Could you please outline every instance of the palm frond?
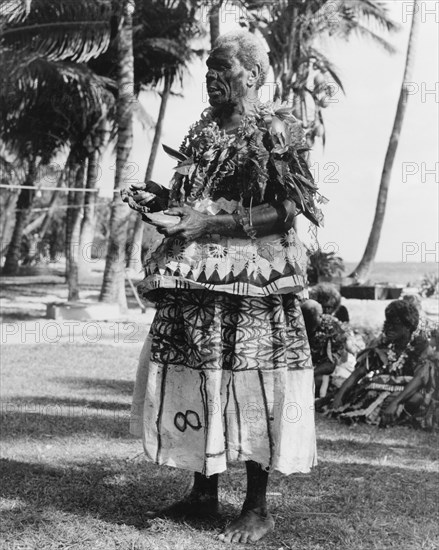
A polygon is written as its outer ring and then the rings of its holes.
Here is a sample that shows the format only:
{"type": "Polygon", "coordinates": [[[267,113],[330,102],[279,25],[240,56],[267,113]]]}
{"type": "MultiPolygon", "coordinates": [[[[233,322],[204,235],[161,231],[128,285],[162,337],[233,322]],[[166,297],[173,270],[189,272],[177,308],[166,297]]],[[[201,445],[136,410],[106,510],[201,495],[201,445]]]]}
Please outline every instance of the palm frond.
{"type": "Polygon", "coordinates": [[[186,64],[189,51],[189,48],[182,48],[180,44],[175,40],[170,39],[166,38],[151,38],[146,40],[146,44],[153,53],[162,55],[166,58],[170,59],[172,63],[179,64],[186,64]]]}
{"type": "Polygon", "coordinates": [[[38,58],[26,65],[13,83],[9,87],[7,95],[2,97],[0,112],[0,136],[11,149],[23,156],[30,154],[42,157],[45,161],[67,144],[72,144],[82,147],[95,147],[95,134],[103,117],[110,120],[114,117],[114,103],[115,83],[109,79],[97,76],[86,65],[64,62],[51,62],[38,58]]]}
{"type": "Polygon", "coordinates": [[[345,93],[344,87],[340,77],[338,74],[336,66],[328,59],[325,55],[315,48],[311,47],[309,50],[309,55],[315,58],[318,62],[320,66],[319,68],[322,72],[327,71],[331,77],[341,90],[345,93]]]}
{"type": "Polygon", "coordinates": [[[139,101],[135,101],[133,107],[133,114],[136,119],[141,123],[143,129],[150,129],[155,127],[155,123],[154,119],[143,106],[139,101]]]}
{"type": "Polygon", "coordinates": [[[393,54],[397,51],[395,47],[389,42],[384,38],[370,29],[366,27],[361,24],[357,24],[354,29],[353,32],[358,35],[366,38],[375,43],[384,49],[389,53],[393,54]]]}
{"type": "Polygon", "coordinates": [[[191,48],[192,39],[204,33],[201,23],[197,18],[196,8],[199,2],[184,0],[136,0],[136,10],[134,16],[134,55],[135,61],[134,70],[137,90],[145,86],[156,84],[164,78],[177,78],[181,80],[190,60],[201,52],[191,48]]]}
{"type": "Polygon", "coordinates": [[[371,23],[375,24],[382,29],[391,32],[398,31],[400,27],[390,16],[388,2],[376,0],[343,0],[344,7],[350,9],[355,15],[356,20],[359,21],[363,20],[369,24],[371,23]]]}
{"type": "Polygon", "coordinates": [[[4,2],[9,5],[7,10],[3,10],[0,20],[0,44],[2,48],[11,48],[26,56],[41,56],[53,61],[66,60],[81,62],[85,62],[99,55],[109,47],[111,33],[111,21],[114,14],[111,0],[96,0],[92,2],[85,0],[59,0],[55,2],[49,2],[45,0],[30,0],[27,10],[25,2],[4,2]]]}

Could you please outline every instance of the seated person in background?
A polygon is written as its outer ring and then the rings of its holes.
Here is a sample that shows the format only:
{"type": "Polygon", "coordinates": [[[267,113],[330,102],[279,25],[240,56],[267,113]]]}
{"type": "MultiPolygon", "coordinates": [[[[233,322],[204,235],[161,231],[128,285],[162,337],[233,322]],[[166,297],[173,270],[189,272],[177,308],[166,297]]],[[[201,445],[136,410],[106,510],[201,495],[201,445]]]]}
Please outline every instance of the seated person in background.
{"type": "Polygon", "coordinates": [[[304,301],[301,305],[302,314],[304,319],[307,335],[309,340],[320,325],[323,312],[322,306],[317,301],[310,299],[304,301]]]}
{"type": "Polygon", "coordinates": [[[322,306],[317,302],[313,300],[307,300],[301,306],[309,341],[314,369],[315,391],[317,397],[325,397],[328,388],[330,375],[333,373],[336,366],[345,360],[347,354],[346,349],[347,335],[345,330],[341,323],[334,317],[330,315],[322,313],[322,306]]]}
{"type": "Polygon", "coordinates": [[[353,329],[346,323],[342,323],[347,335],[346,348],[346,360],[337,365],[331,376],[331,384],[333,387],[334,392],[338,390],[349,376],[354,372],[358,354],[363,351],[366,345],[363,336],[357,331],[353,329]]]}
{"type": "Polygon", "coordinates": [[[388,425],[392,424],[399,418],[404,415],[410,415],[409,411],[405,405],[412,406],[415,410],[412,418],[423,428],[429,430],[437,430],[439,426],[439,335],[439,329],[434,329],[431,335],[430,346],[423,355],[412,379],[406,386],[403,391],[398,394],[383,411],[382,416],[382,421],[383,425],[388,425]]]}
{"type": "MultiPolygon", "coordinates": [[[[333,402],[331,413],[343,419],[353,421],[362,420],[372,424],[383,424],[382,414],[396,398],[399,405],[400,395],[424,363],[430,348],[428,339],[417,331],[419,320],[419,313],[415,306],[403,300],[395,300],[388,305],[385,311],[385,320],[382,333],[371,345],[358,355],[356,367],[351,376],[345,381],[336,395],[333,402]]],[[[412,414],[420,407],[419,399],[406,398],[405,403],[405,410],[412,414]]],[[[395,410],[391,409],[386,418],[392,417],[396,421],[395,412],[402,413],[401,409],[395,410]]]]}
{"type": "Polygon", "coordinates": [[[324,314],[334,315],[341,323],[348,323],[350,319],[348,310],[345,305],[341,305],[341,296],[335,285],[328,283],[319,283],[310,289],[309,295],[311,299],[320,303],[323,309],[324,314]]]}

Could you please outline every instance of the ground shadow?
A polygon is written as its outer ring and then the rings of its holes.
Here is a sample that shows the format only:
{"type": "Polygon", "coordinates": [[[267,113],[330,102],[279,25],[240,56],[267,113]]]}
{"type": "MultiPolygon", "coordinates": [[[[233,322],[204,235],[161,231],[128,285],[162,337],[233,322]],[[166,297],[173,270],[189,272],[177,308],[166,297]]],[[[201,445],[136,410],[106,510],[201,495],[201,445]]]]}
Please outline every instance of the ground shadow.
{"type": "MultiPolygon", "coordinates": [[[[0,471],[4,481],[0,489],[0,494],[3,498],[25,502],[27,511],[13,510],[8,513],[8,530],[23,530],[23,519],[31,518],[34,509],[37,519],[42,510],[55,508],[63,512],[91,516],[110,523],[131,525],[139,529],[154,528],[145,518],[145,512],[163,507],[180,498],[187,489],[190,481],[190,474],[169,468],[121,460],[103,460],[86,463],[69,464],[57,467],[45,464],[21,462],[14,460],[0,460],[0,471]]],[[[377,515],[385,513],[387,522],[396,517],[407,517],[412,521],[418,517],[435,521],[437,476],[432,472],[417,472],[394,468],[352,464],[335,464],[323,463],[309,476],[273,477],[273,485],[284,494],[284,499],[270,506],[282,533],[313,527],[326,537],[327,548],[335,548],[334,544],[342,541],[342,536],[347,536],[350,519],[354,515],[360,529],[363,517],[370,516],[371,507],[376,508],[377,515]],[[336,480],[358,480],[360,475],[363,482],[359,491],[354,492],[351,485],[345,489],[341,484],[336,492],[332,483],[336,480]],[[404,482],[406,496],[395,503],[393,498],[404,482]]],[[[211,522],[186,520],[193,527],[205,530],[218,530],[230,515],[230,506],[226,514],[211,522]]],[[[278,548],[281,541],[276,533],[268,537],[263,548],[278,548]]],[[[239,466],[239,484],[244,482],[244,470],[239,466]]],[[[231,484],[235,477],[226,475],[222,482],[231,484]]],[[[231,467],[233,475],[236,467],[231,467]]]]}
{"type": "Polygon", "coordinates": [[[120,411],[130,411],[130,403],[124,403],[113,401],[106,401],[86,399],[37,396],[13,397],[7,397],[7,402],[2,404],[3,408],[8,407],[12,410],[15,408],[30,412],[44,409],[56,411],[56,407],[76,407],[83,408],[85,413],[97,410],[120,411]]]}
{"type": "Polygon", "coordinates": [[[38,408],[34,405],[12,405],[8,405],[3,408],[2,419],[1,439],[5,441],[20,437],[35,438],[48,437],[70,437],[75,434],[102,435],[109,438],[131,438],[129,431],[129,411],[116,410],[111,414],[105,413],[101,414],[97,413],[92,414],[85,408],[71,408],[65,407],[61,409],[56,403],[38,408]]]}
{"type": "Polygon", "coordinates": [[[101,390],[115,394],[120,394],[132,396],[134,388],[134,381],[127,380],[94,378],[84,377],[70,377],[64,376],[62,377],[55,377],[51,379],[56,382],[70,387],[76,389],[80,389],[101,390]]]}
{"type": "MultiPolygon", "coordinates": [[[[24,500],[29,507],[39,510],[53,506],[62,511],[82,515],[91,515],[102,520],[117,524],[131,525],[139,529],[149,528],[152,521],[145,518],[146,512],[160,509],[180,498],[187,492],[191,478],[190,473],[168,468],[115,460],[56,467],[38,463],[30,463],[0,459],[0,473],[4,481],[0,490],[0,494],[3,498],[24,500]]],[[[16,511],[17,529],[21,528],[22,514],[16,511]]],[[[194,520],[194,525],[204,526],[206,521],[194,520]]],[[[14,523],[14,512],[8,519],[14,523]]],[[[213,521],[211,528],[217,527],[217,522],[213,521]]]]}
{"type": "Polygon", "coordinates": [[[3,312],[0,316],[0,323],[10,323],[20,321],[33,321],[41,319],[41,311],[35,310],[34,311],[24,312],[3,312]]]}
{"type": "Polygon", "coordinates": [[[439,446],[432,445],[428,447],[424,446],[421,447],[407,444],[406,445],[383,441],[377,442],[364,442],[341,439],[327,439],[323,437],[318,437],[318,448],[320,453],[331,452],[335,452],[339,454],[361,455],[362,458],[376,459],[387,455],[402,456],[406,458],[429,460],[435,460],[439,459],[439,446]]]}

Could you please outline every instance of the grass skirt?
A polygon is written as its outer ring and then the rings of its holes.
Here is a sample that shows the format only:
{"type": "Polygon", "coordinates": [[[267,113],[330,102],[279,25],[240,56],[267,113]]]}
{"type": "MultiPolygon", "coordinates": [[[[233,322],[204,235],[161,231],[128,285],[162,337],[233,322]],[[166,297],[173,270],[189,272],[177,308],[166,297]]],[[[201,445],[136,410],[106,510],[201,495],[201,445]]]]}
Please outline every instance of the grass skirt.
{"type": "Polygon", "coordinates": [[[314,414],[313,372],[307,338],[298,299],[293,295],[272,295],[265,297],[250,297],[200,290],[168,291],[157,303],[157,312],[141,354],[134,392],[131,419],[131,433],[142,438],[147,459],[156,463],[201,472],[208,476],[225,471],[228,461],[252,460],[267,468],[287,474],[309,471],[316,461],[314,414]]]}

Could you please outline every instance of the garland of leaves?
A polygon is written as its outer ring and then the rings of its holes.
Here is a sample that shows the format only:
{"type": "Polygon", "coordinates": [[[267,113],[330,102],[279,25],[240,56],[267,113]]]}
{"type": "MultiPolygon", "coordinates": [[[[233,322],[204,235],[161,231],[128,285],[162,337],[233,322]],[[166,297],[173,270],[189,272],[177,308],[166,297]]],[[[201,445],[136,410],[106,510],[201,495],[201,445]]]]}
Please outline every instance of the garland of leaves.
{"type": "Polygon", "coordinates": [[[384,371],[388,374],[401,375],[405,372],[405,367],[409,366],[412,371],[423,354],[428,347],[429,341],[428,333],[422,327],[418,327],[412,334],[410,340],[404,350],[398,355],[392,342],[387,342],[384,334],[381,334],[374,346],[367,348],[357,356],[357,361],[365,357],[368,370],[372,374],[377,371],[384,371]],[[373,362],[369,362],[373,357],[369,357],[371,351],[380,359],[382,366],[378,366],[373,362]]]}
{"type": "Polygon", "coordinates": [[[336,365],[340,363],[346,350],[347,337],[347,333],[341,322],[333,316],[328,314],[322,314],[321,323],[309,340],[313,364],[318,365],[329,360],[332,363],[336,365]]]}
{"type": "Polygon", "coordinates": [[[205,198],[212,198],[219,189],[223,190],[225,182],[238,192],[241,205],[246,208],[264,202],[276,202],[288,199],[294,201],[301,212],[316,226],[320,225],[323,217],[317,204],[327,201],[318,192],[304,155],[308,149],[301,124],[291,113],[290,107],[276,103],[265,103],[255,107],[255,112],[244,116],[236,133],[230,135],[220,128],[211,108],[205,109],[200,120],[191,127],[180,148],[179,152],[165,146],[165,151],[180,163],[176,166],[171,189],[171,201],[181,204],[185,202],[190,204],[205,198]]]}

